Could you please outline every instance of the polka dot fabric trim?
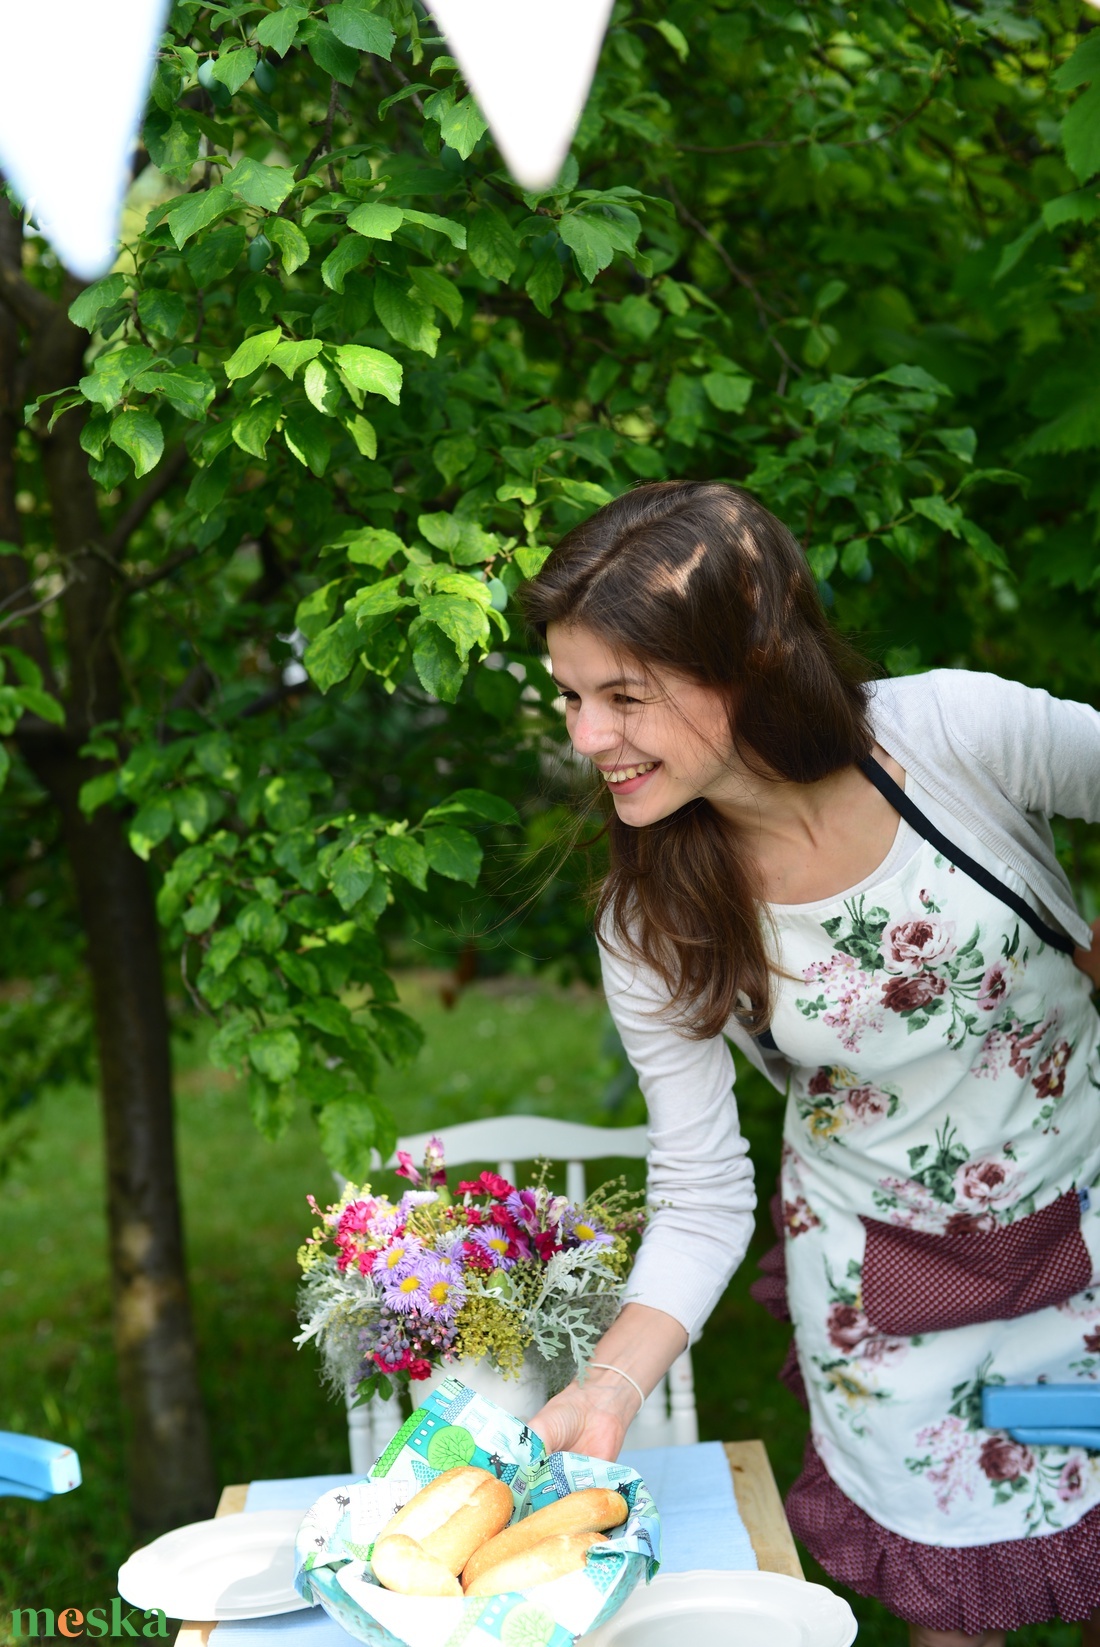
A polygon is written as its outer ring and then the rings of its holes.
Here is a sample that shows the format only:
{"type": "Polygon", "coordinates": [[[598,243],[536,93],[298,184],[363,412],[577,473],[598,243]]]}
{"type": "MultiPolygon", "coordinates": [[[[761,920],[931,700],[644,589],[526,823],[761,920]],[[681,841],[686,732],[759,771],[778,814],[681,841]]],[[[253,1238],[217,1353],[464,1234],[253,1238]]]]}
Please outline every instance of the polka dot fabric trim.
{"type": "Polygon", "coordinates": [[[845,1495],[828,1474],[809,1440],[802,1471],[786,1499],[787,1515],[795,1535],[831,1577],[859,1593],[879,1599],[897,1618],[932,1629],[977,1635],[987,1630],[1012,1630],[1049,1620],[1084,1621],[1100,1606],[1100,1506],[1089,1512],[1073,1527],[1043,1536],[969,1548],[943,1548],[916,1543],[881,1527],[845,1495]]]}

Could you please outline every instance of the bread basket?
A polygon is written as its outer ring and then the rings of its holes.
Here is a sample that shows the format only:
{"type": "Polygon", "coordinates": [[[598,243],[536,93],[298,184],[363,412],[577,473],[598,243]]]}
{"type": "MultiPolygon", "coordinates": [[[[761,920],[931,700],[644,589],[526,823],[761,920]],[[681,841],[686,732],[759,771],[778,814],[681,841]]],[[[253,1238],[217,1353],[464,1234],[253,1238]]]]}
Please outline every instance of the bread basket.
{"type": "Polygon", "coordinates": [[[576,1637],[611,1619],[643,1577],[648,1583],[660,1565],[660,1525],[654,1501],[637,1473],[623,1466],[570,1453],[545,1454],[539,1438],[520,1421],[455,1379],[449,1379],[411,1416],[364,1481],[325,1494],[307,1512],[296,1539],[295,1587],[308,1602],[319,1605],[352,1636],[372,1647],[538,1647],[571,1647],[576,1637]],[[630,1508],[627,1521],[589,1555],[583,1570],[529,1590],[479,1598],[447,1599],[401,1595],[380,1588],[369,1560],[376,1534],[416,1491],[456,1464],[473,1464],[492,1472],[509,1485],[515,1504],[513,1522],[574,1490],[607,1486],[624,1495],[630,1508]]]}

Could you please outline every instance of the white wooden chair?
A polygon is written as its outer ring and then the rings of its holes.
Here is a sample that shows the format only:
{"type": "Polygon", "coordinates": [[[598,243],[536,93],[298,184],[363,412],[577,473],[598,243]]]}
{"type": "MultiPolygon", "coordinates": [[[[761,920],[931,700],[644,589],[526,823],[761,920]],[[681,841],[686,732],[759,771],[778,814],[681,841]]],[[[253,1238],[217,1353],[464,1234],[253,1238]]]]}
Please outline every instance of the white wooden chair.
{"type": "MultiPolygon", "coordinates": [[[[649,1146],[645,1127],[610,1129],[536,1116],[503,1116],[475,1121],[399,1139],[397,1146],[419,1164],[432,1135],[441,1138],[447,1168],[495,1161],[500,1175],[515,1183],[516,1163],[541,1159],[566,1161],[566,1194],[571,1201],[582,1202],[586,1194],[585,1162],[612,1157],[644,1160],[649,1146]]],[[[699,1437],[690,1351],[685,1349],[651,1394],[629,1430],[623,1447],[635,1449],[695,1443],[699,1437]]],[[[357,1476],[365,1475],[404,1421],[396,1396],[385,1402],[377,1399],[348,1408],[351,1466],[357,1476]]],[[[385,1164],[389,1169],[397,1165],[397,1152],[385,1164]]]]}

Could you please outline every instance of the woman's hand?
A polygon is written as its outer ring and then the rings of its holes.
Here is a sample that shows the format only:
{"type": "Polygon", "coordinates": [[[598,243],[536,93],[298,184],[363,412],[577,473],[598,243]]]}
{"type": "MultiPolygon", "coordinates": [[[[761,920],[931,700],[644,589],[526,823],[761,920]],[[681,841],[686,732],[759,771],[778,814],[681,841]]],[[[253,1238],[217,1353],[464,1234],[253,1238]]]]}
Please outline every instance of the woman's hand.
{"type": "Polygon", "coordinates": [[[1095,989],[1100,989],[1100,917],[1092,923],[1093,941],[1092,947],[1088,950],[1081,948],[1076,949],[1073,958],[1075,965],[1089,978],[1095,989]]]}
{"type": "Polygon", "coordinates": [[[619,1378],[614,1381],[622,1386],[625,1396],[607,1383],[597,1383],[598,1373],[590,1373],[583,1389],[575,1382],[550,1400],[530,1421],[530,1428],[542,1439],[547,1452],[570,1451],[614,1462],[622,1447],[626,1432],[638,1408],[637,1396],[629,1384],[619,1378]]]}

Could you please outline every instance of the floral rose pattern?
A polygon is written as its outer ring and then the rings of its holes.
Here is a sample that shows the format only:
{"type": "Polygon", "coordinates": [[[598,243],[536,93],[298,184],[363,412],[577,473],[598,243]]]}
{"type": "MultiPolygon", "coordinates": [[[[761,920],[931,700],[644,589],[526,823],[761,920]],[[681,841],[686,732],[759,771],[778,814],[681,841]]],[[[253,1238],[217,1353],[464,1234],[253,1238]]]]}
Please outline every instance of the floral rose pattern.
{"type": "MultiPolygon", "coordinates": [[[[863,1299],[864,1221],[875,1219],[964,1244],[1022,1220],[1074,1188],[1088,1188],[1100,1219],[1100,1146],[1091,1145],[1100,1093],[1100,1028],[1073,964],[925,843],[891,878],[822,907],[774,911],[782,950],[773,1031],[790,1064],[782,1197],[790,1304],[818,1453],[841,1488],[879,1522],[918,1542],[960,1546],[1048,1534],[1100,1506],[1100,1451],[1024,1444],[981,1423],[981,1388],[1005,1380],[987,1352],[993,1343],[1010,1382],[1100,1380],[1100,1285],[1027,1317],[1000,1323],[991,1337],[978,1326],[905,1337],[884,1334],[863,1299]]],[[[1089,1248],[1100,1250],[1100,1227],[1089,1248]]]]}

